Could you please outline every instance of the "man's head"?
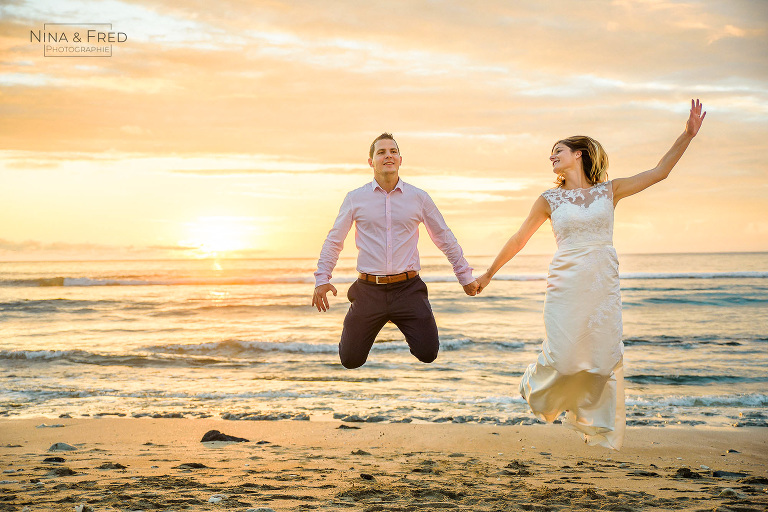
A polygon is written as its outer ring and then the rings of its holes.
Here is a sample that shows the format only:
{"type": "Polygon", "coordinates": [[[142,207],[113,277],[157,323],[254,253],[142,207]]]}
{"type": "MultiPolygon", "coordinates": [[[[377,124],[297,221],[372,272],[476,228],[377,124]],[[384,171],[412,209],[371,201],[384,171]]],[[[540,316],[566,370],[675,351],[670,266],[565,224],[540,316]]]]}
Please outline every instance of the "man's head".
{"type": "Polygon", "coordinates": [[[390,140],[394,141],[397,148],[397,144],[392,134],[390,133],[384,132],[375,139],[371,144],[369,151],[369,158],[373,158],[374,153],[375,149],[376,143],[382,140],[390,140]]]}
{"type": "Polygon", "coordinates": [[[373,141],[369,153],[369,158],[368,162],[374,171],[374,175],[382,177],[393,174],[396,176],[402,161],[398,146],[392,135],[388,133],[383,133],[373,141]]]}

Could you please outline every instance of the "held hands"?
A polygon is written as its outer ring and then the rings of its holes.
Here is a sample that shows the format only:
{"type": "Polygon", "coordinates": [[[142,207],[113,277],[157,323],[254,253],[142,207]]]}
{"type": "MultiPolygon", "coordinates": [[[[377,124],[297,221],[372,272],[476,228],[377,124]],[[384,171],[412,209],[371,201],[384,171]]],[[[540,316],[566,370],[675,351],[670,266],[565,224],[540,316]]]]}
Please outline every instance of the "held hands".
{"type": "Polygon", "coordinates": [[[706,112],[702,112],[703,106],[697,98],[695,101],[691,99],[691,108],[689,117],[687,121],[685,130],[688,135],[695,137],[699,130],[706,115],[706,112]]]}
{"type": "Polygon", "coordinates": [[[479,284],[478,285],[477,294],[480,294],[482,291],[484,289],[490,284],[491,278],[487,271],[475,281],[479,284]]]}
{"type": "Polygon", "coordinates": [[[479,293],[477,280],[476,280],[468,284],[462,286],[464,290],[467,295],[472,296],[476,295],[476,293],[479,293]]]}
{"type": "Polygon", "coordinates": [[[332,284],[328,283],[323,285],[317,286],[314,291],[312,301],[312,305],[316,307],[319,312],[326,312],[329,308],[329,303],[326,296],[327,292],[332,292],[335,297],[337,294],[337,290],[332,284]]]}

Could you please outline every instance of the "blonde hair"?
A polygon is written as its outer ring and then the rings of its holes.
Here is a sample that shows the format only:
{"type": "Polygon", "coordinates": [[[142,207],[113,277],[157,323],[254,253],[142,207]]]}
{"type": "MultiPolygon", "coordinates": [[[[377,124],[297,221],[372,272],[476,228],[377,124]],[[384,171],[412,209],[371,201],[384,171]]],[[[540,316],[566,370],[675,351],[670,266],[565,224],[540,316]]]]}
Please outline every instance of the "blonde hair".
{"type": "MultiPolygon", "coordinates": [[[[607,154],[599,142],[587,136],[572,136],[558,141],[553,145],[553,149],[558,144],[563,144],[573,151],[581,151],[582,155],[582,163],[585,176],[591,185],[607,181],[608,177],[607,171],[609,163],[607,154]]],[[[558,175],[555,182],[558,187],[563,187],[565,179],[564,175],[558,175]]]]}

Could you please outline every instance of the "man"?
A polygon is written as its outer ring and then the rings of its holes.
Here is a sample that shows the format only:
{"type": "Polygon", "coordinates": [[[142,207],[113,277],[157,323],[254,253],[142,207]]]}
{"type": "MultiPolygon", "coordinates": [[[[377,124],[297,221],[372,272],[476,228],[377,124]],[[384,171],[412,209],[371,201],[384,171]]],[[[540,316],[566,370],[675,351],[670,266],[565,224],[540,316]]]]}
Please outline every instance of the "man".
{"type": "Polygon", "coordinates": [[[316,284],[311,305],[324,312],[330,307],[326,296],[329,291],[336,295],[338,290],[329,282],[345,239],[354,222],[356,228],[355,240],[358,250],[357,269],[360,278],[350,286],[347,295],[351,304],[345,319],[339,347],[341,363],[347,368],[357,368],[365,363],[377,334],[390,319],[403,333],[413,355],[423,362],[430,363],[436,359],[439,347],[437,326],[429,303],[426,285],[418,276],[420,265],[417,247],[419,223],[424,223],[433,242],[447,256],[460,283],[468,295],[475,295],[478,285],[458,243],[432,200],[426,192],[400,180],[398,173],[402,160],[397,143],[390,133],[383,133],[371,143],[368,162],[374,172],[374,181],[348,193],[344,200],[337,218],[323,245],[315,274],[316,284]]]}

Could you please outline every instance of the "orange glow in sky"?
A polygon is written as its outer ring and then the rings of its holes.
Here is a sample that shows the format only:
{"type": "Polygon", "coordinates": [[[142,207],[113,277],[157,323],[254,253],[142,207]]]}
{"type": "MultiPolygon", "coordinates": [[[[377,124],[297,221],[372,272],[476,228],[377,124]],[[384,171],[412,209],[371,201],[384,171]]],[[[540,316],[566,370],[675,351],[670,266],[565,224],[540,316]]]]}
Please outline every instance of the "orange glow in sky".
{"type": "MultiPolygon", "coordinates": [[[[394,1],[384,6],[367,2],[235,1],[217,4],[135,0],[24,0],[0,5],[0,260],[159,257],[198,257],[209,254],[269,257],[316,257],[346,192],[373,179],[367,160],[369,142],[383,131],[394,132],[403,156],[401,178],[429,191],[468,255],[493,255],[524,219],[538,195],[554,184],[548,155],[554,141],[577,133],[596,137],[610,154],[609,177],[622,177],[652,168],[681,132],[691,98],[701,98],[708,113],[704,127],[668,180],[618,205],[614,241],[619,252],[768,251],[768,167],[765,156],[768,137],[768,3],[750,0],[718,1],[619,0],[575,3],[568,0],[537,2],[394,1]],[[111,58],[45,58],[43,43],[29,40],[44,24],[105,21],[128,39],[113,44],[111,58]]],[[[550,253],[555,246],[548,223],[531,239],[525,253],[550,253]]],[[[423,236],[422,255],[435,254],[435,248],[423,236]]],[[[351,233],[344,255],[355,253],[351,233]]]]}

